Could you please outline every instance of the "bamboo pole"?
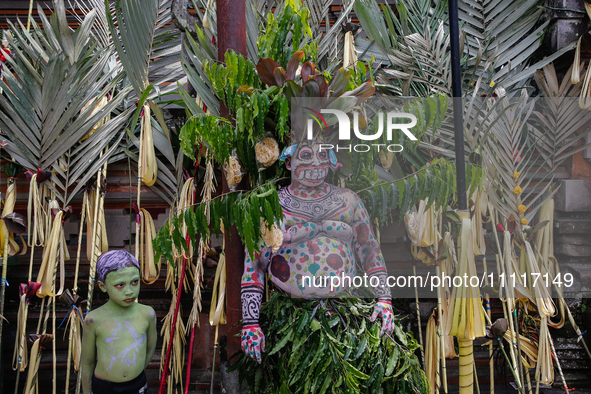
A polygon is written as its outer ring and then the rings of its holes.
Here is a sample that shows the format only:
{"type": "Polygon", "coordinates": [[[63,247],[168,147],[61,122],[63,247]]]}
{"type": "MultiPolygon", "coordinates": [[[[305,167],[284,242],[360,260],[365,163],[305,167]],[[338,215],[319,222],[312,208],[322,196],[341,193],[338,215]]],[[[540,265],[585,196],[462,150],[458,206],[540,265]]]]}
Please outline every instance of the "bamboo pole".
{"type": "Polygon", "coordinates": [[[474,376],[474,370],[473,341],[458,338],[459,350],[459,358],[460,362],[459,367],[459,381],[460,379],[459,387],[460,393],[464,394],[473,392],[474,376]]]}

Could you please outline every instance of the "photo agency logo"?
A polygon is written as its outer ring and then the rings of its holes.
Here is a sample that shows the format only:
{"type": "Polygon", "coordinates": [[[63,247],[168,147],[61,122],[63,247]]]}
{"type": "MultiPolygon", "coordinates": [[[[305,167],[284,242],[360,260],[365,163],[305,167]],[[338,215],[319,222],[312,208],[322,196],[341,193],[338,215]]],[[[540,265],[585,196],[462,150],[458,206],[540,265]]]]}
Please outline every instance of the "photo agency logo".
{"type": "MultiPolygon", "coordinates": [[[[307,117],[306,130],[308,140],[314,140],[314,124],[316,124],[320,130],[328,130],[329,128],[327,121],[324,115],[334,116],[338,124],[338,139],[339,143],[335,144],[323,143],[319,145],[319,151],[333,149],[337,152],[342,151],[357,152],[361,153],[370,151],[372,147],[376,148],[378,152],[385,151],[396,153],[402,152],[404,148],[401,144],[370,143],[370,141],[381,140],[385,129],[386,141],[392,141],[395,132],[403,132],[411,141],[417,141],[416,137],[410,130],[418,124],[416,116],[410,113],[390,111],[384,117],[384,112],[377,112],[377,131],[373,134],[365,134],[360,131],[360,113],[357,111],[352,111],[352,123],[348,114],[344,111],[336,109],[320,109],[320,112],[309,107],[303,107],[304,113],[307,117]],[[355,137],[368,143],[363,143],[351,144],[352,137],[351,128],[355,137]],[[344,144],[347,140],[350,144],[344,144]]],[[[330,119],[332,124],[334,124],[334,119],[330,119]]]]}

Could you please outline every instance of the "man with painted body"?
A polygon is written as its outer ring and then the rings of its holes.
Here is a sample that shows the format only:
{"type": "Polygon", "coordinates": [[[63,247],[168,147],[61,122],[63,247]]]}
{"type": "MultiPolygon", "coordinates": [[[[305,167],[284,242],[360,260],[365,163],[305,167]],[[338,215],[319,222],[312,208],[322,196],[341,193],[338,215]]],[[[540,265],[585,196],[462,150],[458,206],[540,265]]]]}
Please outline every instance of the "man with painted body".
{"type": "Polygon", "coordinates": [[[372,231],[367,212],[358,196],[350,190],[334,186],[324,182],[329,170],[336,170],[338,166],[334,152],[320,148],[320,141],[304,141],[286,148],[282,157],[292,175],[292,183],[279,191],[279,200],[283,210],[284,219],[281,225],[284,237],[282,245],[275,253],[263,244],[259,244],[259,250],[252,259],[247,253],[241,291],[243,314],[242,349],[260,363],[265,343],[265,338],[258,321],[261,303],[263,298],[265,272],[269,273],[269,279],[278,287],[294,297],[325,298],[339,296],[349,285],[350,281],[331,282],[331,276],[343,277],[366,276],[378,299],[371,320],[382,317],[382,333],[392,334],[394,324],[390,292],[386,285],[387,272],[382,254],[372,231]],[[361,263],[364,273],[357,272],[355,254],[361,263]]]}
{"type": "Polygon", "coordinates": [[[104,305],[88,313],[85,319],[81,360],[82,386],[84,394],[94,393],[99,394],[119,393],[142,394],[147,392],[147,383],[144,371],[154,355],[157,340],[156,319],[153,308],[136,302],[140,288],[140,274],[139,265],[133,255],[123,250],[109,251],[102,255],[97,262],[98,287],[109,295],[109,301],[104,305]]]}

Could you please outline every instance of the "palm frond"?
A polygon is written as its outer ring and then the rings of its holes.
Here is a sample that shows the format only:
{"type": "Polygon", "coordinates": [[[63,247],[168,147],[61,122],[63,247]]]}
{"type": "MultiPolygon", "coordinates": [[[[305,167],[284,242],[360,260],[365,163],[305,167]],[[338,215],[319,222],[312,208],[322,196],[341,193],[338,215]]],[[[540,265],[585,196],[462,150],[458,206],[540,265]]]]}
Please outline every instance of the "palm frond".
{"type": "MultiPolygon", "coordinates": [[[[189,82],[195,90],[198,95],[214,116],[219,116],[220,103],[214,92],[215,92],[203,67],[204,61],[213,61],[217,60],[217,54],[214,58],[212,55],[213,50],[207,40],[201,29],[197,28],[197,33],[199,44],[188,34],[187,41],[190,44],[185,47],[187,54],[187,59],[183,56],[182,61],[182,65],[187,75],[189,82]]],[[[182,91],[185,102],[195,101],[182,91]]],[[[191,114],[196,116],[199,112],[191,114]]]]}
{"type": "Polygon", "coordinates": [[[111,68],[107,65],[114,50],[98,45],[91,28],[98,14],[93,10],[87,13],[78,30],[72,33],[65,19],[66,11],[62,0],[55,2],[55,11],[48,20],[43,14],[43,30],[34,23],[32,32],[28,32],[20,22],[19,27],[11,26],[10,44],[14,51],[14,58],[7,58],[8,71],[0,84],[6,94],[0,97],[0,125],[10,141],[8,150],[16,161],[32,171],[38,168],[55,170],[51,180],[46,183],[65,207],[75,195],[68,192],[73,188],[78,191],[100,166],[97,162],[108,160],[114,148],[103,154],[101,160],[97,161],[98,152],[103,151],[110,142],[117,141],[117,134],[128,119],[131,111],[123,111],[111,122],[99,123],[115,111],[131,91],[131,86],[120,90],[117,86],[123,76],[120,67],[111,68]],[[106,96],[112,96],[105,106],[95,110],[94,106],[106,96]]]}
{"type": "Polygon", "coordinates": [[[105,14],[107,15],[110,32],[118,55],[138,98],[151,83],[155,88],[147,99],[152,99],[157,96],[176,89],[176,85],[172,83],[182,76],[182,68],[180,63],[181,41],[180,31],[173,25],[170,10],[171,0],[123,0],[116,3],[113,16],[110,11],[110,1],[105,2],[105,14]]]}
{"type": "MultiPolygon", "coordinates": [[[[97,43],[101,46],[105,48],[112,45],[111,33],[108,26],[108,19],[104,4],[104,0],[85,0],[87,1],[74,0],[73,4],[71,0],[69,0],[70,9],[75,10],[76,7],[81,11],[82,15],[72,11],[71,13],[80,24],[90,12],[95,11],[96,13],[96,18],[92,26],[93,33],[97,39],[97,43]]],[[[110,11],[113,12],[113,3],[110,6],[110,11]]]]}
{"type": "MultiPolygon", "coordinates": [[[[549,170],[553,171],[570,156],[579,151],[588,148],[591,144],[581,144],[573,149],[591,130],[589,126],[591,122],[591,112],[586,109],[580,109],[578,98],[582,88],[583,82],[579,75],[580,82],[573,85],[570,81],[575,68],[571,66],[560,83],[553,65],[553,63],[536,72],[535,77],[538,86],[546,97],[537,99],[537,107],[535,113],[539,121],[539,127],[536,131],[541,141],[540,148],[540,154],[545,160],[549,170]]],[[[585,69],[583,65],[579,68],[580,75],[584,75],[585,69]]]]}
{"type": "Polygon", "coordinates": [[[525,218],[530,222],[541,206],[553,194],[547,192],[552,183],[553,176],[547,172],[536,184],[532,185],[536,175],[543,164],[537,160],[537,147],[540,142],[536,137],[536,132],[532,132],[533,125],[532,121],[535,104],[524,91],[518,100],[510,100],[506,97],[490,100],[490,104],[499,101],[497,109],[493,110],[495,122],[490,127],[491,134],[484,145],[483,165],[487,174],[487,187],[490,192],[489,197],[494,206],[505,218],[516,220],[520,217],[518,206],[522,204],[527,208],[525,218]]]}

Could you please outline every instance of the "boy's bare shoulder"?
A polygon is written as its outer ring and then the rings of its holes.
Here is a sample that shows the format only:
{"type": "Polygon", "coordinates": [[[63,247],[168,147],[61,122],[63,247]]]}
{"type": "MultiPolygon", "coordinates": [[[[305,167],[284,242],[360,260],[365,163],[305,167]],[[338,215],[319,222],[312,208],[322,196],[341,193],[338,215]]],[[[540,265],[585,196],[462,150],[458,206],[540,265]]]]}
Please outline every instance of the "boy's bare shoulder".
{"type": "Polygon", "coordinates": [[[91,311],[87,313],[84,319],[84,325],[86,329],[88,329],[92,330],[101,319],[102,314],[99,307],[96,309],[91,311]]]}
{"type": "Polygon", "coordinates": [[[151,319],[155,317],[155,312],[153,308],[151,306],[143,304],[138,303],[137,305],[142,316],[148,319],[151,319]]]}

